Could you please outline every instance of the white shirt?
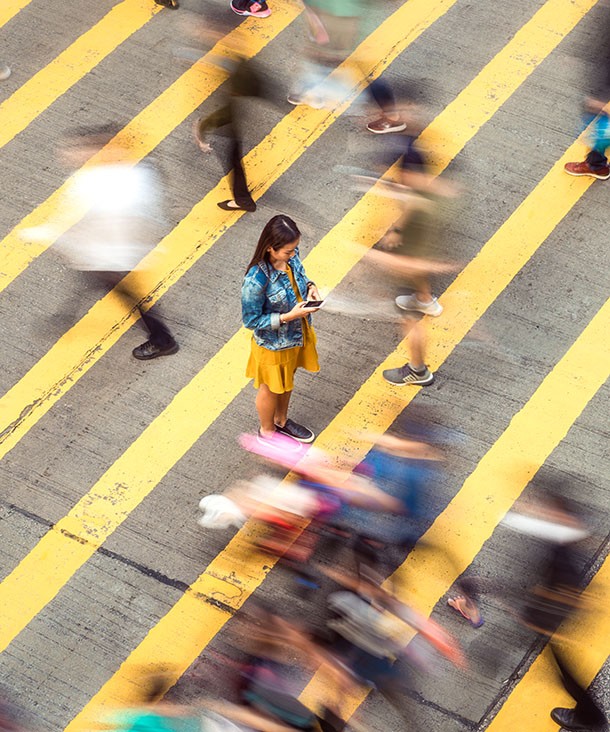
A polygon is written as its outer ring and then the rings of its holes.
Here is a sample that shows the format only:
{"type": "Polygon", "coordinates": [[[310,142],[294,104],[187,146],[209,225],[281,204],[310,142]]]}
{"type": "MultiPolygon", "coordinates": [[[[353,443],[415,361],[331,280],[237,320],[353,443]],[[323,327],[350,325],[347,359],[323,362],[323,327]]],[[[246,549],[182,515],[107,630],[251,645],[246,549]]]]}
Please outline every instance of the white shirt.
{"type": "Polygon", "coordinates": [[[160,185],[156,174],[152,168],[145,165],[134,166],[120,163],[98,165],[77,171],[68,184],[65,205],[73,205],[79,210],[86,210],[87,214],[64,235],[58,244],[58,249],[73,269],[94,271],[130,271],[137,268],[142,259],[158,241],[158,226],[162,219],[160,212],[160,185]]]}

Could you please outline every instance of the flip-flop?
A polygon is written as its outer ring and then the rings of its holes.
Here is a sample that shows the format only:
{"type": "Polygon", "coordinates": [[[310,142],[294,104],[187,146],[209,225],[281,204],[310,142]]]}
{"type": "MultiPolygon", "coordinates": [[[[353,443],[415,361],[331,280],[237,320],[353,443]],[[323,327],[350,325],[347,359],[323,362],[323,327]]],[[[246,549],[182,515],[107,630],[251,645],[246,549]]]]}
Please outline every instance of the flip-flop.
{"type": "Polygon", "coordinates": [[[459,595],[454,598],[449,598],[446,603],[453,609],[457,612],[465,619],[475,628],[480,628],[484,624],[484,620],[482,616],[479,616],[479,620],[475,621],[468,615],[460,605],[459,600],[466,600],[463,596],[459,595]]]}

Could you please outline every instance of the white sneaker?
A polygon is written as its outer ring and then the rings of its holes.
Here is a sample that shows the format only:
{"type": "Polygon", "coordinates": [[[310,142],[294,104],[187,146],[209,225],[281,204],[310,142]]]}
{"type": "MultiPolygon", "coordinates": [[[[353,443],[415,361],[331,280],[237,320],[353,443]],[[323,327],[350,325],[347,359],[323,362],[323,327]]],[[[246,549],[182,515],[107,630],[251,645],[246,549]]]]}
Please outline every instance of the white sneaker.
{"type": "Polygon", "coordinates": [[[438,317],[443,312],[443,308],[435,296],[430,303],[421,303],[415,295],[410,295],[406,296],[398,296],[395,301],[396,305],[403,310],[420,312],[423,314],[438,317]]]}

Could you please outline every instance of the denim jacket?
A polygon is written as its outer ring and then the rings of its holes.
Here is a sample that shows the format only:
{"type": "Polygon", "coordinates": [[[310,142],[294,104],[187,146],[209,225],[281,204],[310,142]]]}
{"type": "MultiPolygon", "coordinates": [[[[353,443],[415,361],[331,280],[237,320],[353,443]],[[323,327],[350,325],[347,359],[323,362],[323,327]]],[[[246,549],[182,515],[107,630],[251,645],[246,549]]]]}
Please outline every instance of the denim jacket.
{"type": "MultiPolygon", "coordinates": [[[[242,287],[242,319],[245,327],[254,331],[254,338],[257,344],[269,350],[275,351],[303,345],[303,336],[301,318],[280,325],[280,314],[289,312],[298,302],[287,273],[277,270],[263,260],[247,272],[242,287]]],[[[297,250],[288,263],[293,273],[294,278],[302,298],[306,299],[308,281],[297,250]]],[[[311,315],[307,315],[308,320],[311,324],[311,315]]]]}

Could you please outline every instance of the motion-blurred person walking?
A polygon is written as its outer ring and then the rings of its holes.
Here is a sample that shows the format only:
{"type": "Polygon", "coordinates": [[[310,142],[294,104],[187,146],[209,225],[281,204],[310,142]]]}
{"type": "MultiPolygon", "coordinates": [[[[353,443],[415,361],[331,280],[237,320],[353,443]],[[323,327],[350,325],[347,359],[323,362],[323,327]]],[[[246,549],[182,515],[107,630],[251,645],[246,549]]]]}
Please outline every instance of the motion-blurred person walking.
{"type": "Polygon", "coordinates": [[[589,135],[590,149],[584,161],[580,162],[569,162],[564,167],[565,172],[574,176],[587,176],[602,180],[610,179],[610,169],[606,152],[610,144],[610,121],[608,113],[605,108],[610,98],[610,3],[601,3],[598,11],[603,14],[597,24],[598,38],[593,40],[592,49],[587,46],[587,50],[595,60],[595,77],[587,84],[592,92],[585,100],[584,122],[586,126],[591,125],[589,135]]]}
{"type": "Polygon", "coordinates": [[[524,593],[522,587],[516,588],[513,598],[507,597],[507,585],[481,580],[475,577],[463,579],[457,584],[462,593],[448,599],[448,603],[476,628],[483,623],[476,596],[482,592],[496,594],[508,601],[512,609],[513,603],[523,602],[518,617],[523,624],[538,634],[541,639],[548,642],[548,647],[555,660],[559,675],[566,690],[576,702],[575,708],[555,707],[549,714],[555,722],[563,728],[577,732],[606,729],[606,716],[581,677],[581,664],[576,660],[580,655],[571,640],[561,635],[560,624],[585,607],[586,593],[582,586],[585,561],[583,543],[591,534],[575,504],[559,495],[549,493],[540,497],[536,505],[509,512],[501,523],[513,530],[536,539],[536,557],[545,557],[541,571],[524,593]]]}
{"type": "MultiPolygon", "coordinates": [[[[308,31],[301,71],[294,83],[293,91],[288,95],[288,101],[294,105],[304,104],[316,108],[335,106],[354,86],[353,74],[361,75],[358,61],[354,62],[353,69],[331,78],[327,78],[332,71],[346,59],[356,46],[361,34],[361,20],[370,10],[371,0],[305,0],[305,7],[308,31]]],[[[397,111],[393,93],[387,82],[377,79],[368,84],[368,92],[381,111],[381,117],[369,123],[366,129],[377,134],[400,132],[406,128],[397,111]]]]}
{"type": "MultiPolygon", "coordinates": [[[[250,193],[242,160],[242,138],[244,110],[240,101],[249,98],[263,98],[264,94],[262,81],[254,66],[253,62],[242,55],[238,36],[233,32],[227,36],[222,29],[214,30],[207,25],[197,34],[205,40],[219,41],[222,37],[223,53],[213,61],[229,74],[229,79],[221,88],[226,91],[222,106],[210,115],[198,119],[194,126],[194,133],[197,144],[204,153],[212,152],[212,147],[206,140],[206,134],[221,129],[229,139],[229,153],[228,158],[232,175],[233,199],[222,201],[217,204],[221,209],[254,212],[257,207],[250,193]],[[236,39],[235,43],[229,44],[228,38],[236,39]]],[[[249,119],[248,124],[253,124],[253,120],[249,119]]]]}
{"type": "Polygon", "coordinates": [[[430,279],[432,274],[449,271],[455,268],[443,262],[439,246],[442,209],[441,203],[443,198],[455,195],[456,190],[453,185],[435,177],[429,172],[424,155],[417,143],[417,137],[423,126],[420,111],[412,104],[407,113],[407,130],[396,138],[398,144],[387,163],[393,163],[398,153],[400,164],[400,180],[396,192],[397,197],[402,200],[403,213],[400,219],[386,234],[379,243],[380,248],[372,249],[368,256],[369,261],[384,267],[393,277],[398,287],[411,289],[411,294],[396,296],[395,303],[404,313],[404,333],[409,336],[411,351],[410,361],[400,367],[383,371],[383,377],[390,383],[400,386],[408,384],[425,386],[433,383],[434,376],[425,363],[425,334],[420,322],[422,315],[439,317],[444,309],[433,294],[430,279]]]}
{"type": "MultiPolygon", "coordinates": [[[[112,125],[102,127],[76,130],[65,137],[61,156],[68,165],[79,168],[70,179],[62,205],[67,210],[73,208],[86,214],[58,243],[58,250],[71,268],[92,273],[95,286],[111,287],[129,310],[136,306],[149,333],[149,340],[132,350],[133,356],[143,361],[178,352],[178,345],[162,320],[143,310],[140,304],[149,291],[143,280],[145,270],[142,260],[153,248],[159,237],[158,227],[161,222],[161,186],[155,169],[151,164],[134,165],[126,161],[124,149],[113,139],[120,128],[112,125]],[[95,164],[84,165],[93,155],[97,156],[95,164]]],[[[21,231],[24,238],[53,240],[59,232],[51,225],[21,231]]]]}
{"type": "Polygon", "coordinates": [[[606,154],[606,150],[610,145],[610,117],[604,108],[605,102],[599,99],[587,98],[585,105],[585,123],[591,125],[590,138],[590,149],[584,161],[580,162],[567,162],[564,167],[565,172],[573,176],[586,176],[607,181],[610,177],[610,168],[606,154]]]}

